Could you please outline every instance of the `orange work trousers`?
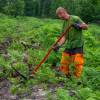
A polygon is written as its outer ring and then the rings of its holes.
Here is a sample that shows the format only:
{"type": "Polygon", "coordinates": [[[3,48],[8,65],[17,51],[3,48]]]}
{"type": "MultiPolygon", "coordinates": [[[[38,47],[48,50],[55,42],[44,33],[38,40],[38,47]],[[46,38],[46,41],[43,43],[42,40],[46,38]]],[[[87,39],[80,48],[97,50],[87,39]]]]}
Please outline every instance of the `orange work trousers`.
{"type": "Polygon", "coordinates": [[[60,71],[67,75],[70,75],[69,65],[72,63],[73,63],[75,68],[74,69],[74,73],[73,73],[76,78],[79,78],[81,74],[83,66],[84,61],[83,58],[83,54],[78,54],[80,53],[75,54],[71,54],[63,52],[62,54],[62,58],[60,64],[61,64],[60,69],[60,71]]]}

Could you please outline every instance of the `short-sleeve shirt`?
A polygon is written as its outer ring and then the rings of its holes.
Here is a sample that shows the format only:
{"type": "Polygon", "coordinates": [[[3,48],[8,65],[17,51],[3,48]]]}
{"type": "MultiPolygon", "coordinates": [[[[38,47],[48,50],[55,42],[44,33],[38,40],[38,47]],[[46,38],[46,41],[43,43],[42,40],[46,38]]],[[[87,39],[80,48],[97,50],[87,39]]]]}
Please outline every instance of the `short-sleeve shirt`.
{"type": "MultiPolygon", "coordinates": [[[[72,27],[70,31],[67,33],[65,35],[67,42],[66,40],[65,45],[67,49],[71,49],[81,47],[83,46],[83,40],[82,29],[77,29],[73,27],[72,27]]],[[[72,24],[77,23],[79,24],[84,23],[81,19],[77,16],[70,15],[70,18],[69,19],[64,21],[63,28],[63,30],[72,24]]]]}

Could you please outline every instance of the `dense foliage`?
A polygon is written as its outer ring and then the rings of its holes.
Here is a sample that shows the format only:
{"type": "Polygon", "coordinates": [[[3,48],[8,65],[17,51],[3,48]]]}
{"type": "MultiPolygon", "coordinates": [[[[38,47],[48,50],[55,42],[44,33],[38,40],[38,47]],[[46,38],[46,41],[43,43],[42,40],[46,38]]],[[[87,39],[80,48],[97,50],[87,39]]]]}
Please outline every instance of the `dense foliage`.
{"type": "Polygon", "coordinates": [[[54,18],[56,17],[55,12],[57,7],[61,6],[67,9],[70,14],[74,14],[78,15],[84,20],[88,22],[95,21],[96,21],[100,20],[100,0],[0,0],[0,12],[4,13],[8,15],[16,16],[21,15],[31,16],[46,17],[50,17],[54,18]]]}
{"type": "Polygon", "coordinates": [[[100,100],[100,67],[99,50],[100,52],[99,45],[100,40],[99,36],[100,30],[98,25],[92,24],[89,25],[89,29],[88,31],[84,31],[85,44],[84,48],[85,54],[85,63],[82,75],[80,79],[79,80],[83,83],[80,85],[77,84],[77,80],[74,80],[74,78],[68,79],[63,75],[57,77],[56,73],[58,72],[52,68],[51,65],[53,61],[56,61],[59,66],[59,61],[61,57],[61,51],[63,51],[64,46],[61,48],[59,53],[55,54],[55,52],[52,52],[50,56],[47,60],[41,67],[38,72],[35,76],[35,78],[27,81],[24,81],[24,84],[19,84],[24,80],[18,75],[16,75],[16,73],[11,66],[11,65],[24,75],[28,77],[31,69],[33,70],[34,66],[37,65],[44,56],[46,53],[48,49],[57,39],[57,38],[60,34],[59,35],[62,26],[62,22],[60,20],[44,19],[40,19],[29,17],[18,17],[14,18],[6,16],[2,14],[0,14],[0,79],[2,78],[6,78],[10,81],[11,85],[9,91],[14,94],[19,95],[17,94],[30,93],[31,96],[30,88],[37,84],[43,85],[44,89],[48,91],[49,90],[48,86],[51,85],[63,84],[63,87],[58,87],[54,90],[54,86],[53,89],[54,91],[52,95],[52,93],[47,92],[47,98],[50,100],[100,100]]]}

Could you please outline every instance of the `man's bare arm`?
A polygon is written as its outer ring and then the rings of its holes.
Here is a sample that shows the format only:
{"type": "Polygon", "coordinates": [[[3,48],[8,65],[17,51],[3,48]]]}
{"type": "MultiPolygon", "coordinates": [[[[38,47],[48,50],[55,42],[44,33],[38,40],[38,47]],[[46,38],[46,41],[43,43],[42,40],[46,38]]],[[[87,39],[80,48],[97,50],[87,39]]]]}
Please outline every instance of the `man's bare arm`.
{"type": "Polygon", "coordinates": [[[80,23],[80,28],[84,29],[82,30],[87,30],[88,29],[88,25],[86,23],[82,23],[81,25],[80,23]]]}
{"type": "Polygon", "coordinates": [[[59,47],[60,46],[64,44],[66,40],[65,35],[58,43],[59,47]]]}

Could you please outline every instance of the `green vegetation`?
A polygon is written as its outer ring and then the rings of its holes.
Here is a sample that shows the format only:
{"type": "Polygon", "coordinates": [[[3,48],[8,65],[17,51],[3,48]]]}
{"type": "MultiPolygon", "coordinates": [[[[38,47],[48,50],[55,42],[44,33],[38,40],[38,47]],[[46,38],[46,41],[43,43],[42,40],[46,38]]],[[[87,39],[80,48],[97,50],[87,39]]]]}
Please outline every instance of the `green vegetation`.
{"type": "Polygon", "coordinates": [[[99,53],[100,49],[99,47],[100,39],[99,34],[100,32],[99,25],[95,24],[91,24],[89,25],[89,29],[88,31],[84,31],[85,44],[84,48],[85,54],[85,60],[84,69],[81,78],[79,79],[82,83],[78,86],[76,79],[75,81],[73,77],[70,79],[66,79],[64,75],[62,75],[58,77],[56,74],[56,70],[52,69],[51,65],[53,61],[55,61],[59,64],[60,59],[61,55],[61,51],[63,51],[64,47],[64,46],[61,48],[59,53],[55,54],[55,52],[52,52],[50,56],[42,66],[36,74],[34,78],[27,81],[23,80],[23,78],[18,75],[17,74],[12,68],[11,65],[24,75],[28,77],[30,73],[30,70],[33,70],[34,66],[38,64],[44,56],[49,48],[57,39],[57,38],[60,34],[61,29],[63,24],[60,20],[48,19],[41,19],[30,17],[19,17],[14,18],[3,15],[5,14],[0,14],[0,78],[4,77],[8,79],[9,80],[11,84],[10,89],[9,91],[14,94],[20,95],[27,92],[31,95],[30,88],[35,86],[37,84],[43,85],[44,90],[50,91],[49,90],[48,86],[50,85],[55,86],[52,90],[55,90],[53,94],[48,92],[47,97],[47,98],[51,100],[100,100],[100,64],[99,53]],[[59,87],[56,86],[63,83],[63,86],[59,87]]]}
{"type": "Polygon", "coordinates": [[[91,22],[99,22],[100,18],[100,0],[14,0],[16,1],[12,0],[0,0],[0,12],[9,15],[16,17],[17,16],[23,16],[23,15],[27,16],[42,17],[42,18],[47,17],[55,18],[56,17],[55,12],[56,11],[57,7],[61,6],[67,9],[70,14],[74,14],[80,16],[84,21],[91,22]]]}

